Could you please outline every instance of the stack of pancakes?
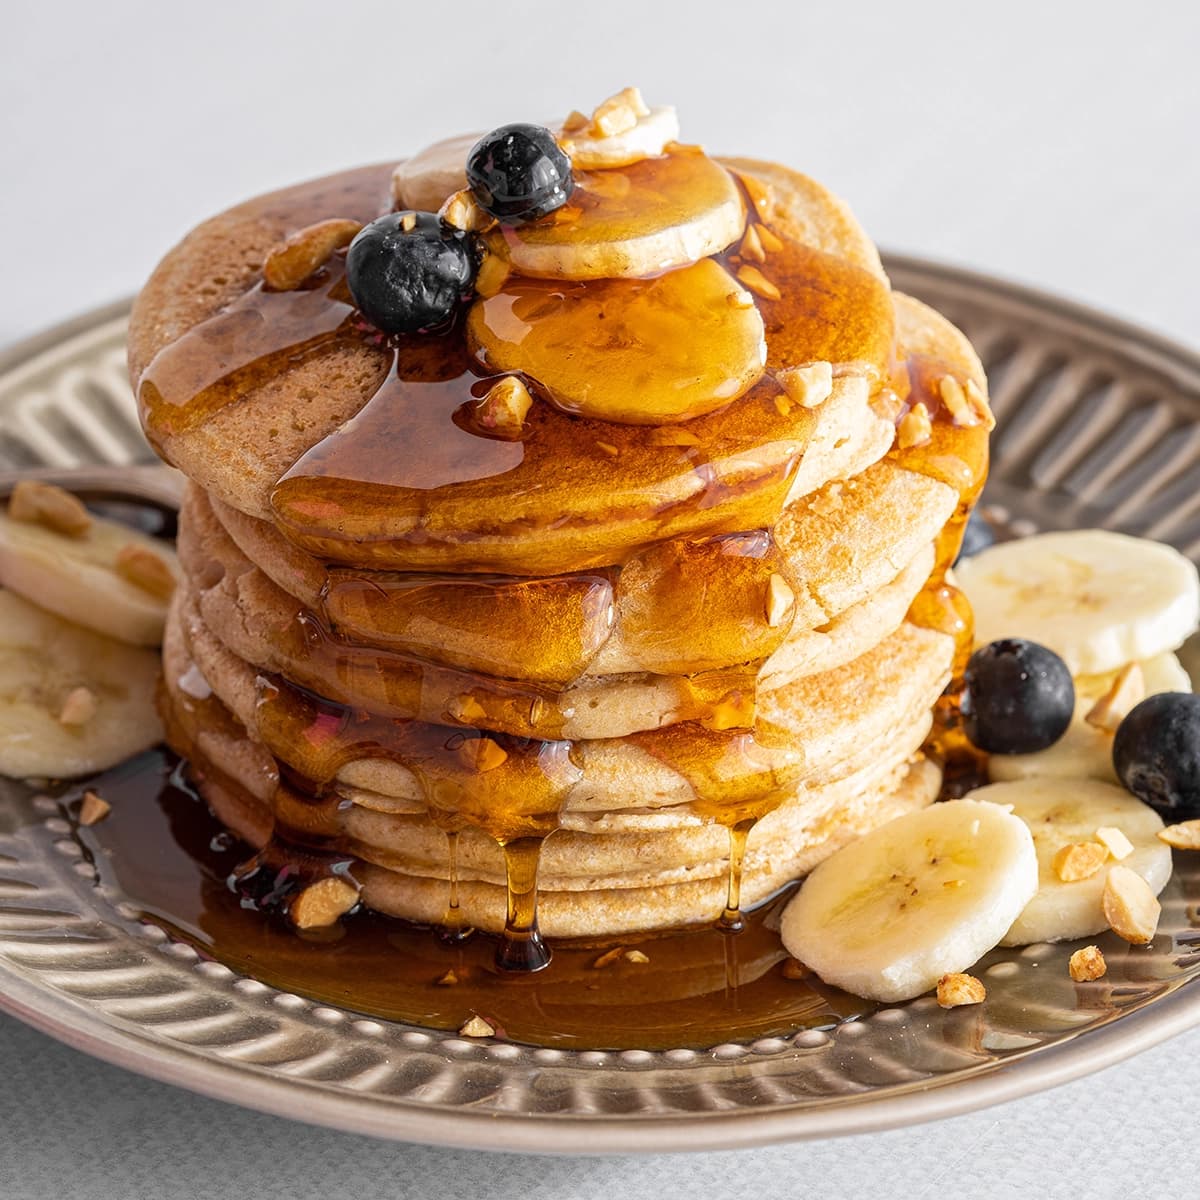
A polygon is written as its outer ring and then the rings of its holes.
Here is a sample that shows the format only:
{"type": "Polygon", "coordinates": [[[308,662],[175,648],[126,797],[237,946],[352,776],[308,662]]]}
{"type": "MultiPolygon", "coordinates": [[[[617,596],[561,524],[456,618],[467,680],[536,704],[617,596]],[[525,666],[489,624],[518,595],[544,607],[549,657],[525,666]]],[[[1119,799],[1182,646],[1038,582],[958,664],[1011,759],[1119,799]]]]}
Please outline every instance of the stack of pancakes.
{"type": "MultiPolygon", "coordinates": [[[[768,369],[762,383],[725,409],[680,426],[694,437],[570,417],[539,401],[510,467],[409,485],[391,460],[437,453],[362,415],[392,368],[379,340],[347,338],[290,353],[237,357],[245,323],[267,319],[260,268],[269,250],[300,228],[330,216],[369,221],[389,208],[388,171],[372,167],[253,200],[201,226],[164,260],[141,295],[130,327],[130,368],[154,445],[192,480],[180,518],[183,579],[167,624],[162,702],[173,746],[190,759],[205,796],[223,822],[257,847],[342,862],[370,908],[420,922],[456,921],[500,931],[535,853],[539,924],[549,936],[602,935],[713,920],[731,900],[756,903],[858,834],[936,798],[941,769],[922,752],[957,652],[953,630],[908,619],[920,597],[938,589],[972,490],[897,438],[897,421],[915,405],[894,369],[833,359],[832,388],[812,406],[777,382],[816,356],[777,362],[772,347],[797,340],[766,321],[768,369]],[[339,487],[292,494],[287,486],[335,439],[358,439],[339,487]],[[208,389],[194,416],[169,386],[183,377],[208,389]],[[654,477],[644,462],[675,464],[654,477]]],[[[895,348],[893,365],[917,356],[965,386],[986,387],[980,364],[962,334],[923,304],[889,291],[874,248],[840,203],[813,182],[767,163],[732,162],[763,225],[865,279],[889,302],[869,337],[895,348]]]]}

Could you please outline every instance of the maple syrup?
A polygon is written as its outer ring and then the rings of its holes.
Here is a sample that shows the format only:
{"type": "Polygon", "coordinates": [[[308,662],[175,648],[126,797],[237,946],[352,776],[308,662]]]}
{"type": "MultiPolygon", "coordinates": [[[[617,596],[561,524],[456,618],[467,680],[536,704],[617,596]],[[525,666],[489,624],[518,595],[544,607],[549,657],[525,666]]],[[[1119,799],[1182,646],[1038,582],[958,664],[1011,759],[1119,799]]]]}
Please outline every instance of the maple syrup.
{"type": "MultiPolygon", "coordinates": [[[[569,688],[611,632],[617,605],[627,643],[645,670],[687,678],[688,702],[672,715],[680,724],[628,738],[688,781],[694,811],[730,833],[727,901],[718,926],[739,932],[737,962],[759,964],[729,986],[767,991],[782,954],[763,917],[741,911],[741,865],[752,826],[787,796],[796,776],[768,748],[773,732],[755,719],[756,671],[785,636],[763,617],[762,590],[783,565],[769,530],[779,516],[816,420],[802,405],[787,403],[771,369],[824,360],[896,389],[898,420],[923,402],[932,428],[926,444],[891,451],[894,462],[955,487],[961,501],[938,541],[936,566],[908,619],[956,637],[960,670],[970,641],[970,609],[944,578],[986,472],[986,427],[958,425],[940,398],[938,363],[896,360],[894,312],[887,284],[864,267],[776,236],[765,288],[737,242],[702,269],[754,287],[765,340],[766,375],[727,384],[730,402],[711,412],[674,414],[651,429],[582,416],[549,381],[526,377],[535,402],[518,437],[494,437],[469,416],[510,361],[496,347],[529,338],[525,366],[566,350],[597,317],[583,297],[657,294],[658,280],[571,285],[514,277],[475,308],[498,313],[486,345],[457,327],[437,334],[386,338],[365,324],[352,306],[339,253],[299,289],[277,293],[258,286],[160,351],[142,376],[138,399],[150,439],[163,448],[298,363],[351,349],[375,364],[381,382],[354,417],[318,441],[281,476],[270,496],[276,522],[290,540],[330,564],[319,613],[297,606],[267,633],[290,675],[259,678],[255,734],[280,763],[266,848],[238,875],[245,885],[275,877],[291,854],[307,873],[354,871],[339,843],[334,781],[340,768],[358,759],[387,758],[415,775],[431,819],[447,834],[446,928],[464,934],[458,902],[457,837],[467,826],[483,830],[503,851],[507,884],[506,932],[491,949],[496,969],[589,979],[573,949],[553,964],[536,926],[537,868],[541,842],[557,828],[565,796],[580,777],[567,731],[569,688]],[[489,639],[478,635],[488,611],[500,615],[489,639]]],[[[620,185],[613,171],[542,225],[501,232],[513,257],[605,219],[595,197],[620,185]]],[[[415,981],[385,1003],[373,988],[375,975],[352,1006],[433,1024],[449,1016],[415,981]],[[413,1015],[414,994],[432,1013],[413,1015]]],[[[351,920],[338,936],[361,959],[377,928],[415,961],[433,961],[405,927],[369,918],[351,920]]],[[[334,215],[369,221],[383,175],[366,170],[347,180],[334,215]]],[[[628,225],[669,203],[650,186],[611,197],[613,221],[628,225]]],[[[720,935],[690,931],[654,939],[655,951],[678,968],[720,935]]],[[[490,978],[476,952],[488,939],[455,937],[456,979],[490,978]]],[[[664,173],[712,172],[704,155],[680,155],[637,169],[652,182],[664,173]]],[[[939,707],[938,753],[953,757],[957,694],[953,685],[939,707]]],[[[242,952],[223,923],[210,948],[235,966],[242,952]]],[[[313,205],[297,188],[282,223],[298,227],[313,205]]],[[[267,969],[291,978],[295,946],[273,949],[267,969]]],[[[462,1020],[464,995],[492,1013],[484,990],[460,993],[451,1024],[462,1020]]],[[[709,1042],[748,1031],[724,1024],[719,1034],[698,1015],[709,1042]]],[[[316,966],[300,990],[318,995],[327,984],[316,966]]],[[[527,1017],[513,1010],[496,1027],[523,1030],[527,1017]]],[[[641,1034],[591,1035],[633,1046],[641,1034]]],[[[171,741],[186,749],[192,734],[177,726],[171,741]]],[[[535,1041],[567,1037],[540,1029],[535,1041]]],[[[555,995],[579,997],[574,982],[555,995]]],[[[720,170],[735,199],[739,184],[720,170]]]]}

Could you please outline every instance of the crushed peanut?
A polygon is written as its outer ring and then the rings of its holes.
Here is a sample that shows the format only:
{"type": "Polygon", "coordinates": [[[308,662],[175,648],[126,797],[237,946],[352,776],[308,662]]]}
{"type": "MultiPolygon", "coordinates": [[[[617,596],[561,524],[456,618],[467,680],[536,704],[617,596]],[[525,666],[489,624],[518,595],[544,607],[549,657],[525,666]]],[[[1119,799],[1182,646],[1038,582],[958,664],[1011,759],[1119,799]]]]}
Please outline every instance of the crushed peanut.
{"type": "Polygon", "coordinates": [[[1147,944],[1153,939],[1162,909],[1148,883],[1130,868],[1118,865],[1109,870],[1102,898],[1104,915],[1114,933],[1129,942],[1135,944],[1147,944]]]}
{"type": "Polygon", "coordinates": [[[449,196],[439,211],[439,216],[453,227],[469,232],[482,232],[497,224],[497,220],[480,207],[470,189],[463,189],[449,196]]]}
{"type": "Polygon", "coordinates": [[[639,89],[635,87],[627,87],[604,101],[593,111],[591,123],[591,134],[597,137],[609,137],[627,132],[636,126],[640,118],[648,116],[650,111],[643,99],[639,89]]]}
{"type": "Polygon", "coordinates": [[[1107,965],[1102,953],[1096,945],[1090,945],[1072,953],[1069,960],[1069,971],[1071,979],[1077,982],[1084,982],[1096,980],[1104,976],[1107,970],[1107,965]]]}
{"type": "Polygon", "coordinates": [[[572,110],[567,116],[563,122],[562,127],[562,131],[566,133],[578,132],[586,128],[590,122],[588,117],[577,110],[572,110]]]}
{"type": "Polygon", "coordinates": [[[463,1024],[458,1031],[460,1036],[475,1038],[493,1037],[496,1032],[495,1027],[482,1017],[476,1014],[463,1024]]]}
{"type": "Polygon", "coordinates": [[[7,512],[12,519],[20,522],[38,524],[72,538],[80,538],[87,534],[93,523],[93,518],[81,501],[71,493],[60,487],[33,480],[22,480],[15,485],[9,498],[7,512]]]}
{"type": "Polygon", "coordinates": [[[458,748],[458,755],[467,767],[479,773],[485,773],[498,768],[507,760],[508,754],[498,743],[488,737],[478,737],[465,739],[458,748]]]}
{"type": "Polygon", "coordinates": [[[772,574],[767,583],[764,606],[767,625],[771,628],[776,628],[783,624],[789,614],[795,609],[795,593],[784,578],[778,574],[772,574]]]}
{"type": "Polygon", "coordinates": [[[338,876],[329,876],[309,885],[296,895],[289,907],[289,916],[296,927],[303,930],[328,927],[334,924],[359,903],[359,891],[351,882],[338,876]]]}
{"type": "Polygon", "coordinates": [[[457,974],[453,969],[449,969],[435,981],[435,986],[443,987],[456,986],[459,982],[457,974]]]}
{"type": "Polygon", "coordinates": [[[995,419],[987,399],[974,380],[968,378],[965,385],[966,396],[969,401],[988,431],[995,429],[995,419]]]}
{"type": "Polygon", "coordinates": [[[476,727],[480,726],[487,717],[487,711],[473,695],[467,694],[453,698],[448,705],[449,715],[460,724],[467,726],[476,727]]]}
{"type": "Polygon", "coordinates": [[[1095,703],[1085,716],[1085,721],[1094,727],[1114,734],[1124,718],[1146,695],[1146,686],[1143,672],[1139,664],[1134,662],[1128,664],[1120,671],[1107,691],[1095,703]]]}
{"type": "Polygon", "coordinates": [[[79,825],[89,827],[104,819],[111,811],[111,805],[97,793],[91,790],[86,790],[83,795],[79,812],[79,825]]]}
{"type": "Polygon", "coordinates": [[[783,241],[768,226],[760,224],[755,227],[759,239],[765,251],[775,253],[783,250],[783,241]]]}
{"type": "Polygon", "coordinates": [[[1168,826],[1157,833],[1158,838],[1173,848],[1184,850],[1200,850],[1200,820],[1193,819],[1168,826]]]}
{"type": "Polygon", "coordinates": [[[1096,873],[1108,858],[1108,848],[1095,841],[1063,845],[1056,853],[1052,861],[1052,866],[1059,879],[1064,882],[1074,882],[1089,878],[1096,873]]]}
{"type": "Polygon", "coordinates": [[[901,449],[908,449],[928,443],[932,436],[932,425],[928,411],[924,403],[917,403],[901,420],[898,430],[898,444],[901,449]]]}
{"type": "Polygon", "coordinates": [[[732,308],[741,310],[750,308],[754,306],[754,299],[750,292],[742,289],[729,293],[726,298],[728,303],[732,308]]]}
{"type": "Polygon", "coordinates": [[[937,1002],[941,1008],[950,1008],[981,1003],[986,999],[986,988],[980,980],[968,974],[955,972],[942,975],[937,984],[937,1002]]]}
{"type": "Polygon", "coordinates": [[[496,295],[502,288],[510,275],[510,267],[502,257],[490,253],[485,256],[476,276],[475,291],[479,297],[486,299],[496,295]]]}
{"type": "Polygon", "coordinates": [[[971,428],[979,424],[979,418],[968,401],[963,386],[954,376],[947,374],[938,380],[938,389],[942,402],[957,425],[971,428]]]}
{"type": "Polygon", "coordinates": [[[1107,848],[1111,857],[1117,861],[1121,861],[1134,851],[1134,847],[1122,830],[1116,827],[1098,827],[1095,833],[1096,839],[1107,848]]]}
{"type": "Polygon", "coordinates": [[[119,576],[157,598],[165,601],[170,599],[176,587],[176,578],[166,560],[146,546],[136,543],[130,543],[119,549],[114,562],[114,569],[119,576]]]}
{"type": "Polygon", "coordinates": [[[593,969],[602,969],[607,967],[618,961],[625,953],[624,947],[616,946],[601,954],[593,961],[591,965],[593,969]]]}
{"type": "Polygon", "coordinates": [[[401,219],[401,227],[404,233],[412,232],[416,228],[417,220],[417,215],[413,212],[407,212],[401,219]]]}
{"type": "Polygon", "coordinates": [[[85,686],[80,686],[71,690],[66,697],[59,713],[58,720],[61,725],[69,727],[82,727],[92,720],[97,711],[98,701],[95,693],[85,686]]]}
{"type": "Polygon", "coordinates": [[[749,265],[742,265],[736,273],[738,279],[752,292],[765,299],[772,300],[780,300],[781,292],[774,284],[764,277],[757,268],[749,265]]]}
{"type": "Polygon", "coordinates": [[[755,225],[749,224],[746,229],[739,251],[742,257],[761,263],[766,262],[766,254],[755,225]]]}
{"type": "Polygon", "coordinates": [[[650,962],[649,956],[642,951],[637,949],[630,949],[624,953],[625,960],[634,964],[645,964],[650,962]]]}
{"type": "Polygon", "coordinates": [[[501,437],[516,438],[522,433],[525,420],[533,404],[533,398],[525,384],[519,377],[510,375],[501,378],[490,388],[486,395],[475,407],[475,418],[480,427],[501,437]]]}
{"type": "Polygon", "coordinates": [[[815,408],[828,399],[832,392],[833,370],[831,363],[824,361],[818,361],[777,371],[775,377],[793,403],[805,408],[815,408]]]}
{"type": "Polygon", "coordinates": [[[263,264],[263,280],[269,290],[276,291],[290,291],[298,287],[326,262],[335,251],[348,245],[363,227],[358,221],[342,218],[334,218],[316,223],[294,233],[286,241],[269,252],[263,264]]]}
{"type": "Polygon", "coordinates": [[[610,443],[597,440],[596,445],[602,452],[611,457],[616,457],[620,454],[618,447],[610,443]]]}

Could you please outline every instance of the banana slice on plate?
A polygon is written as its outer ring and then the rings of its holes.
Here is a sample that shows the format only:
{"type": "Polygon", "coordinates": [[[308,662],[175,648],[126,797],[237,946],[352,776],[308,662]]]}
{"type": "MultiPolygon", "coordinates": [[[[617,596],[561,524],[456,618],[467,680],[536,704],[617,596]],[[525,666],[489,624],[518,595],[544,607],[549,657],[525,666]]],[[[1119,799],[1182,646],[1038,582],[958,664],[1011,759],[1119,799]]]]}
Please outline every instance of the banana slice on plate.
{"type": "Polygon", "coordinates": [[[1098,829],[1120,829],[1133,848],[1119,862],[1140,875],[1157,895],[1171,876],[1172,863],[1170,850],[1157,836],[1164,823],[1154,811],[1120,788],[1094,780],[1028,779],[989,785],[970,794],[972,800],[1012,806],[1013,815],[1023,821],[1032,833],[1038,864],[1037,892],[1001,939],[1001,945],[1013,946],[1089,937],[1109,928],[1101,902],[1108,871],[1118,860],[1100,855],[1100,865],[1086,877],[1064,880],[1055,859],[1065,846],[1099,844],[1098,829]]]}
{"type": "Polygon", "coordinates": [[[16,778],[69,778],[104,770],[157,743],[163,737],[154,701],[160,665],[156,651],[134,647],[72,624],[32,604],[9,590],[0,589],[0,774],[16,778]]]}
{"type": "MultiPolygon", "coordinates": [[[[992,783],[1037,777],[1092,779],[1118,784],[1112,761],[1112,733],[1089,723],[1086,718],[1097,700],[1107,692],[1115,680],[1115,673],[1102,676],[1080,676],[1075,678],[1076,706],[1071,723],[1063,737],[1047,749],[1035,753],[1014,755],[993,754],[988,758],[987,770],[992,783]]],[[[1175,654],[1165,653],[1139,663],[1145,687],[1144,696],[1168,692],[1190,692],[1193,685],[1175,654]]]]}
{"type": "Polygon", "coordinates": [[[0,512],[0,584],[64,619],[133,645],[155,646],[161,643],[167,604],[180,571],[173,550],[168,544],[114,522],[93,518],[86,530],[73,537],[45,524],[16,520],[0,512]]]}
{"type": "Polygon", "coordinates": [[[1038,860],[1028,826],[998,805],[972,800],[944,802],[893,820],[838,851],[816,868],[784,912],[780,931],[786,948],[825,981],[857,995],[886,1002],[907,1000],[932,989],[943,974],[965,970],[996,945],[1038,889],[1038,860]]]}
{"type": "Polygon", "coordinates": [[[1160,543],[1102,530],[1042,534],[996,545],[958,564],[956,575],[975,612],[976,643],[981,644],[1016,635],[1045,645],[1063,658],[1073,675],[1109,673],[1129,662],[1148,659],[1179,647],[1200,623],[1200,582],[1195,565],[1175,550],[1160,543]]]}

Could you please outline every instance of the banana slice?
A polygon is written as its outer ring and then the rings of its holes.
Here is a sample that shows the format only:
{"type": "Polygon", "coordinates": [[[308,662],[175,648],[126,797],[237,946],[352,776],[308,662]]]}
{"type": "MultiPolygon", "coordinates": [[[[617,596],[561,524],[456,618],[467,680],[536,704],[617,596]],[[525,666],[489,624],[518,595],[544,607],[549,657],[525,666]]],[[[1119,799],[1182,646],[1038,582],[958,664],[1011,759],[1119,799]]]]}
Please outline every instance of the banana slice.
{"type": "Polygon", "coordinates": [[[858,995],[886,1002],[906,1000],[930,990],[944,973],[965,970],[998,942],[1037,890],[1037,857],[1027,825],[997,805],[968,800],[946,802],[893,820],[833,854],[814,870],[783,914],[781,932],[786,948],[827,982],[858,995]]]}
{"type": "Polygon", "coordinates": [[[112,766],[160,741],[162,734],[154,702],[160,660],[157,652],[132,646],[79,627],[41,609],[12,592],[0,588],[0,774],[16,778],[66,778],[89,774],[112,766]]]}
{"type": "MultiPolygon", "coordinates": [[[[569,286],[511,277],[495,295],[474,302],[466,327],[474,354],[492,371],[520,371],[539,381],[555,405],[566,411],[610,422],[662,425],[689,419],[721,408],[746,392],[761,377],[767,356],[763,320],[753,303],[732,303],[748,295],[720,264],[708,259],[649,280],[603,280],[569,286]]],[[[695,435],[660,430],[666,444],[695,444],[695,435]]]]}
{"type": "Polygon", "coordinates": [[[448,197],[466,187],[466,160],[475,143],[482,137],[482,132],[457,136],[435,143],[396,166],[392,178],[392,193],[396,209],[436,212],[448,197]]]}
{"type": "Polygon", "coordinates": [[[724,250],[741,236],[746,222],[743,198],[730,172],[703,153],[684,152],[646,160],[618,169],[577,173],[571,201],[546,218],[521,225],[503,227],[488,237],[489,250],[506,259],[516,272],[529,277],[573,280],[647,277],[696,262],[724,250]]]}
{"type": "Polygon", "coordinates": [[[1133,845],[1133,851],[1120,861],[1145,879],[1156,894],[1161,892],[1172,872],[1171,850],[1155,836],[1164,826],[1157,813],[1122,789],[1096,780],[1029,779],[989,785],[970,794],[970,799],[1012,806],[1013,815],[1026,823],[1032,833],[1038,861],[1038,885],[1036,893],[1004,936],[1001,945],[1010,946],[1091,936],[1108,928],[1102,905],[1104,885],[1111,860],[1089,877],[1068,882],[1061,880],[1054,866],[1054,857],[1064,845],[1096,841],[1096,831],[1104,826],[1120,829],[1133,845]]]}
{"type": "Polygon", "coordinates": [[[172,548],[165,543],[114,522],[95,519],[83,535],[71,538],[45,525],[15,520],[0,512],[0,583],[41,607],[72,622],[133,645],[155,646],[161,643],[169,592],[180,571],[172,548]],[[139,574],[139,564],[155,565],[150,556],[157,560],[159,578],[139,574]]]}
{"type": "Polygon", "coordinates": [[[588,170],[620,167],[661,155],[669,144],[678,141],[680,134],[679,122],[675,108],[670,106],[655,106],[638,116],[636,124],[628,130],[608,135],[593,134],[590,126],[577,130],[562,130],[559,136],[560,145],[571,159],[575,170],[588,170]]]}
{"type": "MultiPolygon", "coordinates": [[[[1097,699],[1109,689],[1117,674],[1080,676],[1075,679],[1076,705],[1071,724],[1061,739],[1046,750],[1030,754],[989,756],[988,777],[994,782],[1012,781],[1034,777],[1093,779],[1116,784],[1118,780],[1112,762],[1112,734],[1089,724],[1085,718],[1097,699]]],[[[1165,653],[1140,663],[1147,696],[1168,692],[1190,692],[1192,688],[1190,679],[1175,654],[1165,653]]]]}
{"type": "Polygon", "coordinates": [[[1164,544],[1101,530],[1085,530],[1039,535],[997,545],[959,563],[956,575],[975,612],[977,644],[1017,635],[1040,643],[1060,654],[1074,675],[1111,673],[1127,662],[1147,659],[1179,647],[1200,623],[1200,579],[1195,566],[1185,557],[1164,544]]]}

